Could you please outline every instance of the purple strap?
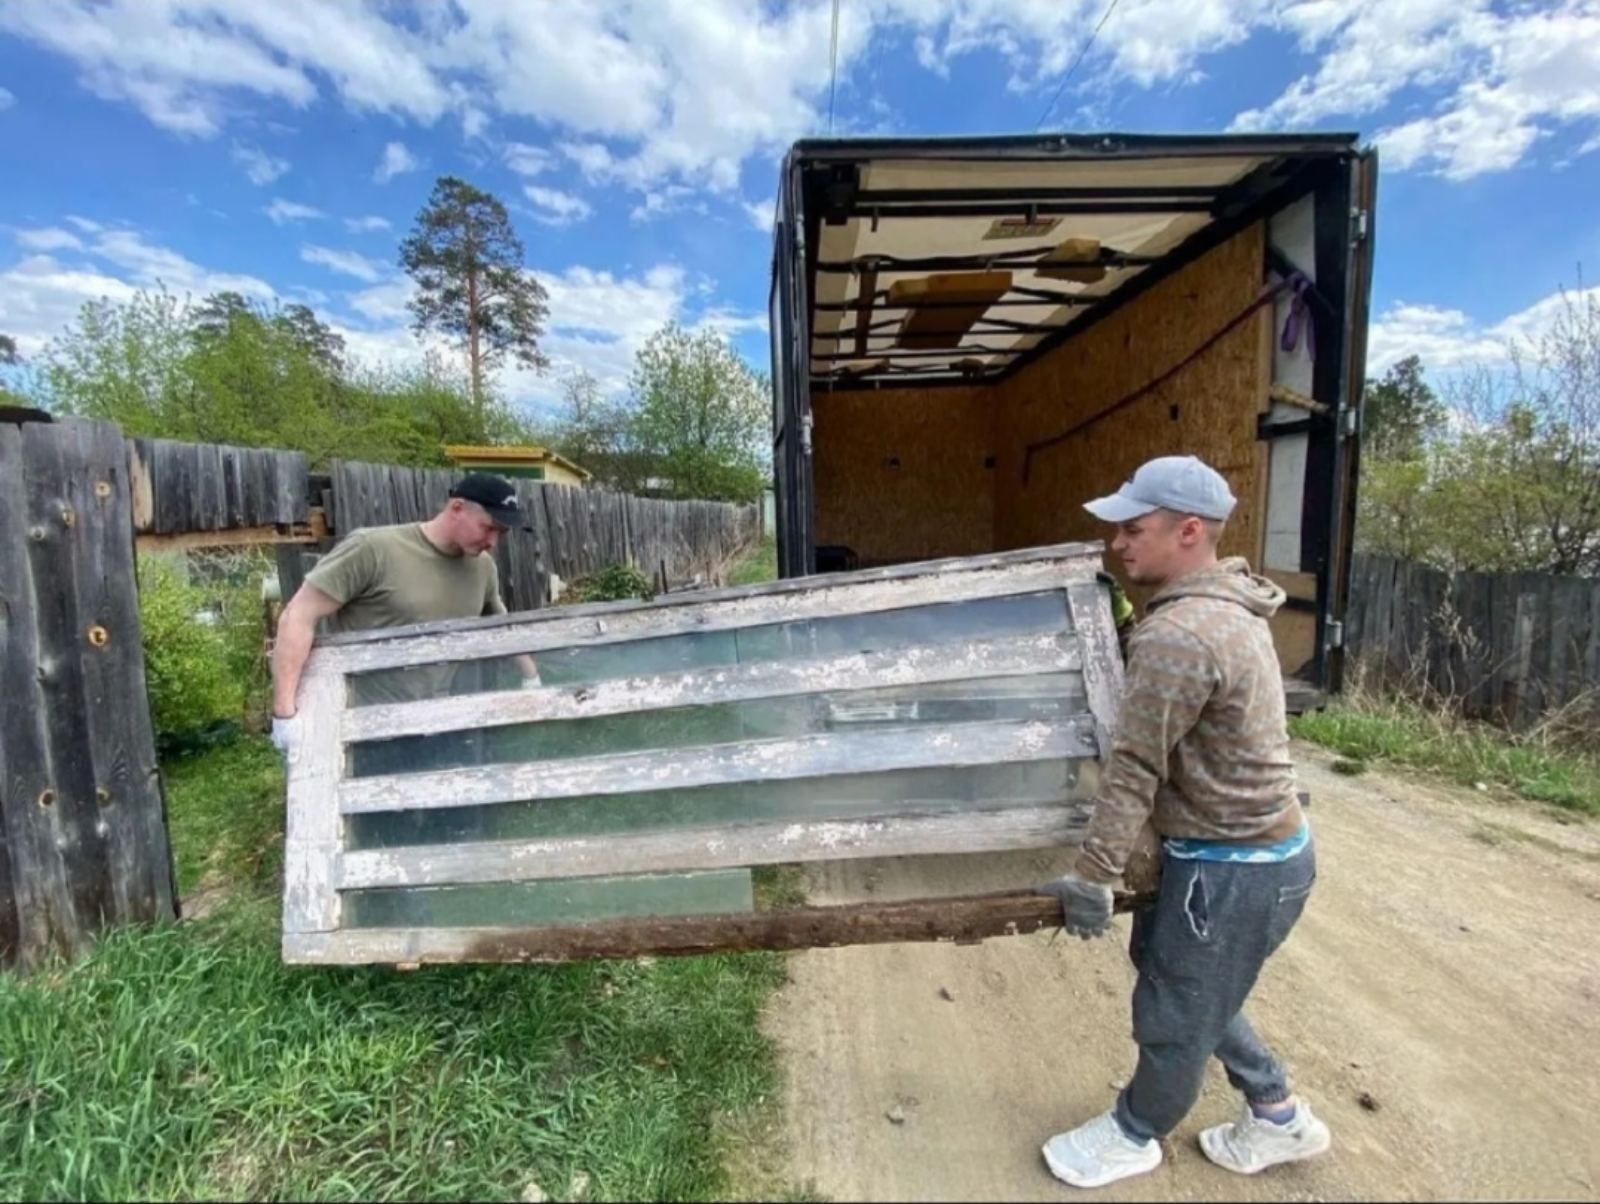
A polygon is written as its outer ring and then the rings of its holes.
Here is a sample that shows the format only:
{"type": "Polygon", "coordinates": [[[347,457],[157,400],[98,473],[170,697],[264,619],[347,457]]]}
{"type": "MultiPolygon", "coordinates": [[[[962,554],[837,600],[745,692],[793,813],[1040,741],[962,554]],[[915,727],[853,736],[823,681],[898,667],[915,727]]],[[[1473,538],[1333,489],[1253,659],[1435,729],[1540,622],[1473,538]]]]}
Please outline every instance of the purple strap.
{"type": "Polygon", "coordinates": [[[1302,273],[1294,272],[1285,283],[1292,291],[1289,309],[1280,338],[1280,348],[1286,352],[1295,350],[1298,346],[1303,331],[1306,341],[1306,348],[1308,356],[1315,357],[1314,336],[1314,324],[1311,320],[1306,294],[1312,283],[1302,273]]]}

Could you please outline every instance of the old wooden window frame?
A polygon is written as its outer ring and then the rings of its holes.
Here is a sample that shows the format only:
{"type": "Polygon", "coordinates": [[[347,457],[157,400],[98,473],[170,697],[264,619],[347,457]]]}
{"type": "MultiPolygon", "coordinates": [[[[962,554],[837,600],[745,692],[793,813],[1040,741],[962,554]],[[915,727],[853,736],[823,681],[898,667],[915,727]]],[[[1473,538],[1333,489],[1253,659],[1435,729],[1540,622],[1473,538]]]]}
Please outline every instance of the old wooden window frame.
{"type": "Polygon", "coordinates": [[[865,857],[1050,848],[1074,841],[1086,815],[1081,801],[966,813],[769,822],[694,829],[374,850],[345,849],[343,816],[365,811],[474,805],[623,791],[649,763],[651,788],[663,788],[661,753],[633,753],[356,778],[345,776],[346,747],[359,741],[742,700],[1062,671],[1081,671],[1089,710],[1056,723],[1009,720],[963,726],[961,732],[846,732],[760,743],[792,759],[790,769],[774,774],[771,756],[751,756],[758,742],[685,748],[666,759],[667,787],[864,771],[842,753],[872,751],[871,770],[1003,763],[1033,757],[1106,759],[1123,673],[1107,595],[1096,579],[1103,545],[1079,543],[664,597],[654,602],[575,606],[319,638],[303,675],[300,700],[306,735],[288,775],[283,936],[285,961],[316,964],[531,961],[928,939],[971,939],[1044,927],[1058,915],[1053,902],[1026,892],[759,912],[489,928],[343,928],[342,890],[680,871],[865,857]],[[594,683],[507,690],[376,706],[348,706],[347,677],[365,671],[553,652],[560,649],[1040,593],[1062,593],[1069,636],[1005,636],[952,646],[754,664],[594,683]]]}

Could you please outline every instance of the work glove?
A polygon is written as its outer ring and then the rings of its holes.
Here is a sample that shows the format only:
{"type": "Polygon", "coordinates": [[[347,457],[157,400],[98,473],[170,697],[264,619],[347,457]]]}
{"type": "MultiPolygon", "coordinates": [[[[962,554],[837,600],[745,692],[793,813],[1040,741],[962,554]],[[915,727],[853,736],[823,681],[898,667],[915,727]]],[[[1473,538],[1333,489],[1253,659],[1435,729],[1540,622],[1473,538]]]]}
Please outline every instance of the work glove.
{"type": "Polygon", "coordinates": [[[1115,628],[1120,633],[1134,621],[1135,614],[1133,605],[1127,596],[1120,582],[1110,573],[1100,570],[1096,575],[1098,581],[1108,589],[1115,628]]]}
{"type": "Polygon", "coordinates": [[[1072,872],[1038,887],[1036,893],[1056,897],[1062,906],[1064,930],[1085,940],[1103,935],[1110,926],[1113,913],[1113,895],[1110,886],[1089,882],[1072,872]]]}
{"type": "Polygon", "coordinates": [[[272,716],[271,740],[273,744],[284,756],[286,763],[291,765],[296,762],[303,735],[303,722],[298,714],[288,717],[272,716]]]}

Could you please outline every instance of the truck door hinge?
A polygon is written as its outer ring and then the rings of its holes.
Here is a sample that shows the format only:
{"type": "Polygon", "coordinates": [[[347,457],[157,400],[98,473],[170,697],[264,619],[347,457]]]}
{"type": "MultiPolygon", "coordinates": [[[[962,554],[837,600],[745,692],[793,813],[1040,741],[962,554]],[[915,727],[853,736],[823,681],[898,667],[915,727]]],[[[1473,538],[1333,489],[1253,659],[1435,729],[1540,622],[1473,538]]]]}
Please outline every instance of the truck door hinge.
{"type": "Polygon", "coordinates": [[[1325,646],[1331,650],[1344,648],[1344,625],[1342,621],[1330,618],[1325,618],[1325,646]]]}
{"type": "Polygon", "coordinates": [[[812,436],[813,416],[808,412],[803,416],[801,426],[801,447],[803,455],[810,455],[812,450],[812,436]]]}
{"type": "Polygon", "coordinates": [[[1352,225],[1352,237],[1357,242],[1363,241],[1368,237],[1369,223],[1369,211],[1365,208],[1354,208],[1351,213],[1352,225]]]}
{"type": "Polygon", "coordinates": [[[1342,411],[1339,422],[1339,436],[1341,440],[1353,438],[1360,434],[1361,426],[1361,413],[1359,409],[1351,407],[1342,411]]]}

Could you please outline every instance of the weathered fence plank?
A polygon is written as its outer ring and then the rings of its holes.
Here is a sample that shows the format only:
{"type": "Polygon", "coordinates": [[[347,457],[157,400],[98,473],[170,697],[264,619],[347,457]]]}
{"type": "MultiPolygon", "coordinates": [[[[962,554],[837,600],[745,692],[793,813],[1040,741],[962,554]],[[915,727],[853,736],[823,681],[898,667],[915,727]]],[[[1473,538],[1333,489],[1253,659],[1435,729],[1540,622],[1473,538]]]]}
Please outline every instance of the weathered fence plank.
{"type": "Polygon", "coordinates": [[[1467,715],[1525,728],[1551,712],[1576,705],[1600,711],[1600,581],[1538,573],[1488,574],[1469,572],[1449,574],[1428,566],[1377,555],[1359,555],[1354,560],[1348,630],[1352,654],[1377,682],[1426,690],[1454,703],[1467,715]]]}
{"type": "Polygon", "coordinates": [[[116,428],[100,423],[66,422],[0,427],[0,694],[0,799],[11,906],[0,905],[0,945],[10,909],[17,915],[12,957],[24,965],[81,950],[104,925],[170,919],[174,913],[170,860],[146,694],[133,562],[133,506],[127,446],[116,428]]]}
{"type": "Polygon", "coordinates": [[[135,530],[142,534],[170,534],[305,523],[309,520],[309,477],[306,456],[299,452],[141,438],[127,440],[138,505],[131,515],[135,530]]]}

